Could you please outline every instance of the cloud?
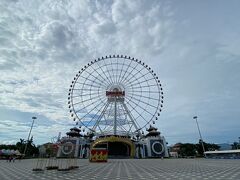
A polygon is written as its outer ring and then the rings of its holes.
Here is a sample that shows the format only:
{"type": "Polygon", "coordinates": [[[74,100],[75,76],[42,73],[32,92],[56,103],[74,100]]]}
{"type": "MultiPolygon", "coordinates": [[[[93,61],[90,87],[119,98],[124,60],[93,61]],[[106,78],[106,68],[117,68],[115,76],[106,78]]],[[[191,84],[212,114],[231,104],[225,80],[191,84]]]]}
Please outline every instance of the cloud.
{"type": "MultiPolygon", "coordinates": [[[[139,54],[139,56],[159,52],[161,51],[168,37],[164,35],[171,33],[171,13],[169,9],[169,5],[160,4],[156,1],[149,2],[141,1],[134,3],[127,1],[113,1],[103,2],[97,1],[93,2],[83,1],[47,1],[36,1],[32,2],[26,1],[2,1],[0,7],[3,16],[0,26],[0,68],[2,72],[0,79],[1,84],[0,88],[1,96],[0,102],[2,107],[27,113],[33,113],[44,116],[55,122],[69,120],[69,116],[66,103],[66,99],[69,85],[74,75],[85,63],[93,59],[106,54],[117,53],[136,54],[143,51],[148,52],[139,54]]],[[[2,123],[2,128],[9,133],[9,139],[13,134],[8,131],[14,130],[2,123]]],[[[15,125],[27,131],[27,127],[20,124],[15,125]]],[[[44,126],[44,130],[49,129],[44,126]]],[[[14,120],[10,123],[14,124],[14,120]]]]}
{"type": "Polygon", "coordinates": [[[22,1],[13,2],[7,5],[8,1],[3,1],[1,7],[4,12],[4,19],[0,26],[2,40],[1,47],[1,67],[4,73],[1,79],[1,86],[0,91],[4,94],[1,103],[6,107],[19,109],[26,112],[38,112],[44,114],[49,118],[57,120],[67,118],[65,94],[67,94],[69,83],[74,75],[72,72],[75,72],[82,67],[84,62],[96,58],[96,54],[100,55],[111,53],[114,48],[114,52],[133,54],[137,54],[137,52],[146,51],[150,54],[161,50],[168,33],[171,31],[171,17],[166,9],[166,7],[156,1],[149,3],[145,1],[141,1],[134,3],[127,1],[109,1],[109,3],[77,1],[38,1],[34,2],[22,1]],[[157,22],[151,17],[159,17],[157,22]]]}
{"type": "MultiPolygon", "coordinates": [[[[173,139],[180,137],[186,138],[194,136],[192,116],[197,114],[202,117],[200,122],[208,137],[215,136],[217,129],[211,129],[208,122],[220,123],[219,128],[224,129],[228,119],[229,133],[231,125],[238,126],[237,117],[238,117],[239,81],[239,27],[235,19],[239,14],[236,8],[238,3],[230,3],[213,1],[206,3],[179,2],[175,1],[142,0],[136,1],[119,0],[95,1],[74,0],[70,1],[37,0],[33,2],[25,0],[19,1],[11,1],[5,0],[0,3],[1,20],[0,25],[0,69],[1,73],[0,80],[0,101],[2,109],[15,110],[33,115],[35,114],[43,116],[58,125],[58,130],[63,127],[57,123],[70,123],[67,101],[67,95],[70,84],[77,71],[88,62],[96,58],[111,54],[126,54],[143,60],[155,70],[162,82],[164,90],[164,109],[159,124],[161,131],[173,139]]],[[[230,136],[237,136],[236,130],[230,136]]],[[[188,138],[193,141],[197,138],[188,138]]],[[[6,123],[2,129],[7,128],[6,123]]]]}
{"type": "MultiPolygon", "coordinates": [[[[62,123],[53,123],[49,122],[47,123],[42,123],[41,120],[43,119],[37,119],[34,124],[31,135],[34,139],[34,143],[37,144],[43,143],[50,142],[53,137],[57,137],[59,132],[61,132],[63,137],[67,131],[68,132],[72,126],[73,125],[66,122],[62,123]]],[[[1,132],[0,133],[1,138],[0,140],[0,144],[4,144],[5,143],[10,144],[14,144],[19,141],[20,138],[25,139],[27,139],[31,124],[30,120],[29,122],[18,122],[14,120],[1,120],[0,125],[1,132]]]]}

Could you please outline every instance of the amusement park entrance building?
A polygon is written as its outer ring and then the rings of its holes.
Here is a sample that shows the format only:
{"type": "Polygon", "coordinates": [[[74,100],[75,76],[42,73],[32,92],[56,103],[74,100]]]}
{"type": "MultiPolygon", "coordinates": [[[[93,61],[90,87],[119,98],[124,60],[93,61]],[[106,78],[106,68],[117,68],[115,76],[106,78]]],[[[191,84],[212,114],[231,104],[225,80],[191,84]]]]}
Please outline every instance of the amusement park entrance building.
{"type": "Polygon", "coordinates": [[[61,143],[59,147],[57,157],[70,157],[85,158],[89,158],[90,153],[91,149],[106,149],[110,158],[148,158],[153,157],[158,158],[163,157],[167,157],[169,156],[166,143],[164,136],[160,136],[160,132],[154,127],[150,126],[148,130],[148,134],[146,136],[136,139],[134,139],[128,136],[121,136],[115,135],[103,136],[99,137],[94,140],[88,136],[81,136],[79,132],[78,128],[71,128],[70,132],[66,132],[67,136],[61,139],[61,143]]]}

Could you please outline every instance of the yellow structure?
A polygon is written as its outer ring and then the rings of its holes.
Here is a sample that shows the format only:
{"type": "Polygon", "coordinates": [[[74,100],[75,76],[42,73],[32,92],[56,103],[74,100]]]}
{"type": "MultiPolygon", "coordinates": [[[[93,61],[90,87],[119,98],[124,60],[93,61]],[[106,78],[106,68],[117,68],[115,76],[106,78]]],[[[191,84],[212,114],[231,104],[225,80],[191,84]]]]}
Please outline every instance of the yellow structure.
{"type": "Polygon", "coordinates": [[[104,143],[113,142],[119,142],[124,143],[128,145],[129,145],[130,149],[130,157],[133,158],[135,154],[135,146],[133,142],[128,137],[114,136],[106,136],[108,137],[104,137],[96,139],[91,145],[91,149],[95,148],[96,146],[96,145],[104,143]]]}

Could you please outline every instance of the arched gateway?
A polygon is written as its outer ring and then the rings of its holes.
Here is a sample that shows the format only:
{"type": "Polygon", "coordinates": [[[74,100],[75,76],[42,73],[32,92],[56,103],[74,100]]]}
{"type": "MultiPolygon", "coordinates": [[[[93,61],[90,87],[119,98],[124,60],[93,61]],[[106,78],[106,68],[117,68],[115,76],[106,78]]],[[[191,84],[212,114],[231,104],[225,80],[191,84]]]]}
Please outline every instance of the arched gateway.
{"type": "Polygon", "coordinates": [[[135,146],[133,142],[127,137],[113,136],[105,136],[107,137],[103,137],[99,138],[92,143],[91,148],[107,148],[109,157],[126,157],[133,158],[135,154],[135,146]]]}

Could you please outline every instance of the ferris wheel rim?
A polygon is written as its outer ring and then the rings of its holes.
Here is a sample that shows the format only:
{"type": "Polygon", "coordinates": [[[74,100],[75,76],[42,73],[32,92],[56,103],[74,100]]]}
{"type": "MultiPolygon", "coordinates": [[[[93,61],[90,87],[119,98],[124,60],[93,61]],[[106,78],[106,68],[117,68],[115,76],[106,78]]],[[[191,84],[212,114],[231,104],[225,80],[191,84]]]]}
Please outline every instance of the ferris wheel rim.
{"type": "MultiPolygon", "coordinates": [[[[132,58],[130,56],[116,55],[108,56],[96,59],[92,61],[83,67],[76,75],[70,86],[69,92],[68,103],[71,115],[73,118],[75,122],[76,118],[80,124],[89,130],[92,131],[92,129],[85,125],[82,121],[83,117],[81,119],[79,116],[77,112],[77,111],[81,111],[74,108],[75,105],[73,101],[74,98],[73,93],[75,89],[74,88],[78,80],[81,76],[82,73],[86,72],[89,74],[88,77],[93,75],[86,71],[89,68],[96,69],[92,67],[94,64],[97,64],[98,66],[97,70],[101,70],[102,73],[103,72],[102,76],[98,71],[96,71],[99,76],[94,78],[98,80],[99,82],[98,81],[95,85],[89,84],[84,84],[87,80],[87,78],[83,84],[83,86],[89,87],[88,86],[92,88],[100,88],[96,84],[100,82],[102,86],[103,85],[109,86],[120,81],[116,81],[113,79],[111,77],[109,70],[103,71],[101,66],[97,63],[103,61],[107,59],[111,59],[111,65],[112,63],[112,59],[116,58],[119,59],[130,60],[130,63],[136,63],[136,64],[135,68],[140,65],[141,65],[142,69],[147,69],[150,74],[152,75],[152,79],[150,80],[154,80],[156,84],[149,85],[145,85],[148,87],[151,86],[155,86],[158,88],[158,92],[154,92],[146,91],[149,93],[159,93],[159,99],[154,99],[158,101],[157,107],[153,106],[156,109],[154,113],[148,113],[152,115],[152,116],[150,120],[144,120],[146,121],[145,125],[140,126],[140,130],[147,126],[150,122],[154,122],[153,124],[155,123],[155,119],[156,121],[160,115],[163,105],[163,94],[161,85],[160,81],[152,69],[146,64],[138,59],[132,58]],[[106,77],[106,81],[104,81],[104,76],[106,77]],[[107,74],[107,72],[110,76],[108,78],[107,74]]],[[[134,101],[138,101],[140,103],[146,103],[146,106],[151,106],[151,104],[147,103],[144,101],[140,99],[138,99],[132,95],[131,98],[127,97],[128,103],[135,103],[135,107],[131,107],[134,105],[130,105],[132,110],[136,110],[134,109],[139,105],[134,102],[134,101]]],[[[129,68],[133,68],[130,70],[134,71],[134,68],[132,67],[128,64],[128,69],[123,72],[124,74],[123,76],[125,79],[121,79],[120,83],[127,83],[125,82],[126,78],[125,75],[129,68]]],[[[101,103],[106,103],[103,98],[100,97],[100,93],[99,89],[98,89],[97,94],[99,96],[93,96],[99,98],[101,103]]],[[[135,79],[136,82],[129,86],[131,87],[138,88],[134,86],[142,83],[137,80],[139,79],[135,79]]],[[[151,98],[152,97],[148,97],[141,94],[140,97],[143,98],[151,98]]],[[[141,117],[145,119],[139,112],[135,112],[139,114],[137,118],[141,117]]],[[[123,66],[127,65],[124,63],[122,65],[121,63],[122,67],[121,71],[123,70],[123,66]]],[[[142,93],[145,91],[139,91],[141,92],[133,91],[136,93],[142,93]]],[[[140,70],[134,73],[139,73],[142,71],[140,70]]],[[[130,80],[135,77],[131,76],[130,80]]],[[[107,67],[104,61],[105,68],[106,67],[107,69],[107,67]]],[[[101,107],[100,110],[98,108],[98,112],[101,111],[101,107]]],[[[133,72],[127,72],[130,74],[133,72]]],[[[86,108],[85,104],[83,108],[86,108]]],[[[82,95],[78,95],[81,96],[82,99],[82,95]]],[[[147,112],[146,109],[145,112],[147,112]]],[[[86,95],[88,94],[83,94],[86,95]]],[[[153,98],[151,99],[154,100],[153,98]]],[[[94,108],[95,109],[96,105],[94,108]]]]}

